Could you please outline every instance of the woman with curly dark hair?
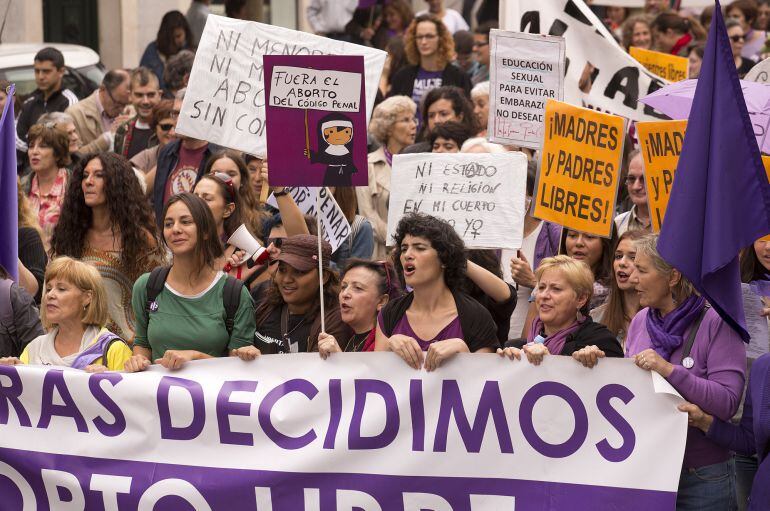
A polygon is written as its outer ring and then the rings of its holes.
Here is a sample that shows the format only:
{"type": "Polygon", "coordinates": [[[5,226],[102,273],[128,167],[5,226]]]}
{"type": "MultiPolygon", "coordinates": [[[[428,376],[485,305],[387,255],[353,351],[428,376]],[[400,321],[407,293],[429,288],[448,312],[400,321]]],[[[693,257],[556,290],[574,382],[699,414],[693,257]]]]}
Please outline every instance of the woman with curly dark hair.
{"type": "Polygon", "coordinates": [[[394,266],[412,291],[404,296],[388,303],[379,313],[375,341],[375,351],[394,351],[411,367],[418,369],[423,365],[430,371],[440,366],[443,362],[457,353],[480,352],[494,352],[499,345],[495,323],[488,310],[464,292],[467,262],[462,239],[448,222],[425,214],[413,213],[403,217],[399,222],[395,235],[394,266]]]}
{"type": "Polygon", "coordinates": [[[166,13],[161,20],[156,39],[148,44],[140,62],[140,66],[146,67],[153,71],[158,78],[160,88],[165,91],[164,72],[166,61],[181,50],[187,48],[192,42],[192,33],[184,15],[179,10],[173,10],[166,13]]]}
{"type": "Polygon", "coordinates": [[[450,85],[455,85],[464,90],[466,96],[470,96],[471,82],[469,76],[451,63],[454,57],[454,42],[451,34],[442,21],[429,14],[416,17],[406,30],[405,39],[405,52],[408,61],[411,65],[400,70],[393,78],[389,96],[402,95],[411,97],[414,102],[419,105],[424,94],[436,87],[450,85]]]}
{"type": "Polygon", "coordinates": [[[132,286],[137,277],[164,262],[165,256],[158,239],[152,210],[129,163],[124,158],[113,153],[88,154],[73,171],[62,207],[60,219],[53,233],[51,251],[54,256],[69,256],[94,265],[104,279],[108,297],[108,329],[127,341],[134,337],[135,318],[131,310],[132,286]]]}

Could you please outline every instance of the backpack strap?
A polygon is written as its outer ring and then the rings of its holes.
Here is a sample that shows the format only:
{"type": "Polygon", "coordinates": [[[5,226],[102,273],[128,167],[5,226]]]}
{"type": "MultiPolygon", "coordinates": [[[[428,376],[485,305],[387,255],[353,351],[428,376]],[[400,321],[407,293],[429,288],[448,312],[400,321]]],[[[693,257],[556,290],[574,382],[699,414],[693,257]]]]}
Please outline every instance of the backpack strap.
{"type": "Polygon", "coordinates": [[[169,267],[159,266],[152,270],[146,284],[146,291],[147,297],[145,309],[147,313],[150,313],[157,309],[157,305],[155,302],[158,296],[162,291],[171,268],[169,267]]]}
{"type": "Polygon", "coordinates": [[[225,325],[228,333],[228,337],[231,336],[234,328],[234,319],[240,304],[241,291],[243,287],[243,282],[231,276],[228,276],[223,289],[223,303],[225,311],[225,325]]]}

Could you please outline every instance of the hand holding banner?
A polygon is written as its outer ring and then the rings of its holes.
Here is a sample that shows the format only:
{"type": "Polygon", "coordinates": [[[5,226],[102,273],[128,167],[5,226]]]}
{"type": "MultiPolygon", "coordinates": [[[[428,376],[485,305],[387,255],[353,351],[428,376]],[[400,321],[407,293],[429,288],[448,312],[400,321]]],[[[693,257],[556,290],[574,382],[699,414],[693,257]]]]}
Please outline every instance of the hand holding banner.
{"type": "Polygon", "coordinates": [[[414,510],[615,509],[634,511],[674,509],[687,431],[687,416],[675,408],[683,401],[659,375],[636,368],[631,360],[606,359],[589,371],[570,357],[548,356],[539,367],[489,354],[458,354],[434,372],[412,370],[394,353],[338,353],[323,361],[317,354],[266,355],[250,363],[228,357],[189,363],[174,373],[155,366],[143,374],[95,373],[50,367],[0,366],[7,407],[0,420],[0,500],[6,510],[118,509],[156,509],[163,508],[234,511],[359,509],[369,511],[414,510]]]}
{"type": "Polygon", "coordinates": [[[622,160],[625,122],[623,118],[551,100],[546,104],[545,135],[541,164],[536,191],[534,217],[553,222],[568,228],[603,237],[611,238],[618,182],[622,160]]]}

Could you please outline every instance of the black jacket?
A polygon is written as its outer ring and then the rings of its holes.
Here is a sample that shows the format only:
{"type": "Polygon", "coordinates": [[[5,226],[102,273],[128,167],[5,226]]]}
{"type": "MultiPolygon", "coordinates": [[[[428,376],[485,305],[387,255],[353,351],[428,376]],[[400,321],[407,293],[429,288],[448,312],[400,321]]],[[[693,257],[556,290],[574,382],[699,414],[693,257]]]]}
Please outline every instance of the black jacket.
{"type": "MultiPolygon", "coordinates": [[[[418,73],[419,69],[418,65],[404,67],[394,75],[392,82],[392,87],[388,96],[404,95],[411,98],[413,93],[414,83],[418,73]]],[[[457,67],[452,64],[448,64],[445,68],[442,74],[442,86],[456,86],[464,90],[466,96],[470,97],[471,83],[469,76],[457,67]]]]}
{"type": "MultiPolygon", "coordinates": [[[[599,323],[593,322],[591,318],[587,316],[586,320],[575,333],[569,335],[566,340],[564,347],[560,355],[570,356],[575,352],[585,347],[594,345],[604,352],[607,357],[624,358],[624,353],[616,337],[603,325],[599,323]]],[[[511,343],[507,344],[519,348],[526,344],[526,339],[511,343]]]]}

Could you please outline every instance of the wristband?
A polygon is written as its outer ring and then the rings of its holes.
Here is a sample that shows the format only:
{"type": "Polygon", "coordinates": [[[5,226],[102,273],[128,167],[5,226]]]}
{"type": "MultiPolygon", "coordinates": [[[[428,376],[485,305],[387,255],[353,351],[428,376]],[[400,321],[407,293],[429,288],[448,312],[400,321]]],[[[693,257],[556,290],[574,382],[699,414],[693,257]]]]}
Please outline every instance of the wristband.
{"type": "Polygon", "coordinates": [[[286,188],[282,189],[284,190],[278,191],[274,191],[273,193],[274,197],[281,197],[289,194],[289,190],[286,188]]]}

